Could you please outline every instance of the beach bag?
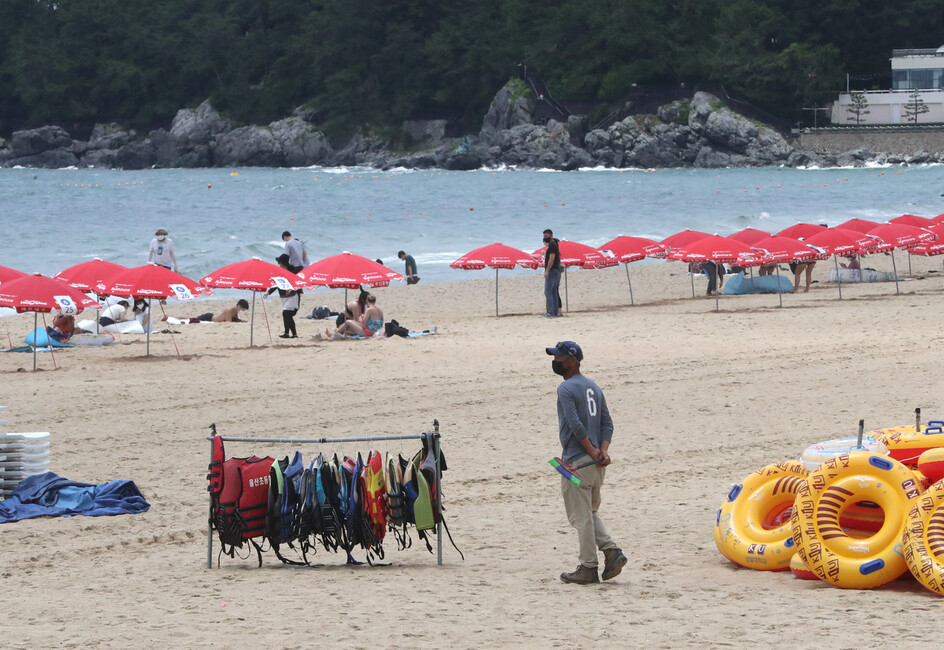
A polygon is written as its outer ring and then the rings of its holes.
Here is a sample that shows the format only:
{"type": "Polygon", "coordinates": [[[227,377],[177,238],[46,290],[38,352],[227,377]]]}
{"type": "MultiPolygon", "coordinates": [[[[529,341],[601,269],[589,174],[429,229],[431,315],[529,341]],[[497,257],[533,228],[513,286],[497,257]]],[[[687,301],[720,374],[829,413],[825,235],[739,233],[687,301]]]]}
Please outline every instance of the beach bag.
{"type": "Polygon", "coordinates": [[[312,319],[326,319],[330,317],[332,313],[329,307],[322,305],[323,306],[318,306],[313,309],[312,314],[312,319]]]}
{"type": "Polygon", "coordinates": [[[405,337],[409,337],[409,330],[400,325],[396,319],[385,323],[385,333],[387,337],[398,336],[405,337]]]}

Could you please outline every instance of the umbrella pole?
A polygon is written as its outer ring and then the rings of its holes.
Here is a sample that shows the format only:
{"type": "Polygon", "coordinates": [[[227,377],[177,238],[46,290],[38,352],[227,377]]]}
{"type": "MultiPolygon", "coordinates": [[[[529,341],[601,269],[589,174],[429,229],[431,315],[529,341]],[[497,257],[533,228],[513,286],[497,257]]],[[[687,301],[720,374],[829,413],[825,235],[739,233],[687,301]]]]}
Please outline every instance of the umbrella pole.
{"type": "Polygon", "coordinates": [[[569,312],[569,295],[567,277],[567,268],[565,265],[564,269],[565,283],[565,311],[569,312]]]}
{"type": "Polygon", "coordinates": [[[837,283],[839,294],[839,299],[842,300],[841,286],[842,282],[841,279],[841,275],[839,270],[838,259],[834,253],[834,260],[835,266],[837,273],[837,283]]]}
{"type": "MultiPolygon", "coordinates": [[[[146,348],[146,356],[149,356],[149,346],[151,327],[151,323],[149,319],[147,331],[146,348]]],[[[148,313],[153,319],[153,315],[151,307],[152,305],[152,300],[150,297],[148,300],[148,313]]]]}
{"type": "Polygon", "coordinates": [[[691,281],[692,298],[695,298],[694,281],[694,274],[692,270],[692,267],[690,265],[689,269],[689,273],[691,281]]]}
{"type": "Polygon", "coordinates": [[[38,327],[38,312],[34,312],[34,333],[33,356],[33,370],[35,371],[37,368],[37,352],[38,340],[36,340],[36,336],[35,332],[38,327]]]}
{"type": "Polygon", "coordinates": [[[909,252],[908,259],[908,264],[909,270],[908,275],[911,276],[912,276],[911,256],[909,252]]]}
{"type": "Polygon", "coordinates": [[[499,314],[498,299],[498,269],[496,266],[495,272],[496,276],[495,281],[495,312],[496,318],[499,314]]]}
{"type": "Polygon", "coordinates": [[[781,278],[779,268],[779,264],[780,263],[776,264],[777,280],[778,289],[779,305],[782,309],[783,304],[782,301],[782,294],[783,292],[780,280],[781,278]]]}
{"type": "Polygon", "coordinates": [[[716,312],[720,311],[719,310],[719,293],[718,281],[719,277],[718,268],[719,262],[715,262],[715,270],[714,272],[715,276],[716,288],[715,292],[716,302],[716,312]]]}
{"type": "Polygon", "coordinates": [[[896,294],[900,294],[899,287],[899,281],[897,275],[897,271],[894,252],[894,249],[892,249],[891,254],[893,265],[893,273],[895,274],[896,294]]]}
{"type": "Polygon", "coordinates": [[[269,323],[267,310],[263,302],[263,310],[265,318],[266,324],[267,329],[270,342],[270,346],[273,345],[272,337],[271,332],[271,327],[269,323]]]}
{"type": "Polygon", "coordinates": [[[250,324],[250,347],[253,347],[253,333],[254,327],[256,299],[256,292],[254,291],[252,292],[253,298],[251,315],[250,324]]]}
{"type": "Polygon", "coordinates": [[[627,278],[631,297],[631,305],[634,305],[634,300],[631,282],[630,276],[628,268],[628,262],[626,265],[627,278]]]}

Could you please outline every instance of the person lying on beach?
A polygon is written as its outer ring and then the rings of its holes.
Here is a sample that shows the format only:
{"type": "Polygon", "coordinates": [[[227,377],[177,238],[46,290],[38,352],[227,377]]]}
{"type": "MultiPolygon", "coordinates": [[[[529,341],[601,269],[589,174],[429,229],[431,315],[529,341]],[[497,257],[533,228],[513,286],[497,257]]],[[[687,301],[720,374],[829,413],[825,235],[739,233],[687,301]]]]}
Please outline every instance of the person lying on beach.
{"type": "Polygon", "coordinates": [[[81,333],[84,331],[75,327],[75,320],[73,316],[60,313],[53,318],[52,325],[47,327],[47,333],[50,339],[64,342],[69,340],[75,333],[81,333]]]}
{"type": "Polygon", "coordinates": [[[248,301],[244,299],[240,299],[234,307],[223,309],[220,313],[216,314],[209,312],[202,314],[198,317],[180,318],[164,315],[161,321],[166,321],[174,325],[193,324],[204,322],[247,322],[239,318],[239,313],[249,309],[248,301]]]}

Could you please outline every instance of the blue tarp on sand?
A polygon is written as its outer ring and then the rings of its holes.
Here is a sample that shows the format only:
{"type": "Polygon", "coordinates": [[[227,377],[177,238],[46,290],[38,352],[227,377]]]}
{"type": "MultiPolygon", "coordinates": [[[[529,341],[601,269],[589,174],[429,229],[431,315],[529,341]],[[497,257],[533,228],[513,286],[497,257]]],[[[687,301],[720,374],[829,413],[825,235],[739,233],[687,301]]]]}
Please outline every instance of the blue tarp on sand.
{"type": "Polygon", "coordinates": [[[790,280],[785,277],[774,275],[759,276],[747,278],[742,271],[733,277],[725,279],[724,289],[724,293],[729,295],[733,294],[737,295],[741,294],[758,293],[778,293],[778,285],[780,293],[787,293],[793,290],[793,286],[790,280]]]}
{"type": "Polygon", "coordinates": [[[9,498],[0,502],[0,524],[43,516],[70,516],[77,515],[94,516],[141,513],[147,511],[150,507],[134,483],[129,480],[114,480],[98,485],[77,482],[59,476],[52,471],[27,477],[18,484],[9,498]]]}

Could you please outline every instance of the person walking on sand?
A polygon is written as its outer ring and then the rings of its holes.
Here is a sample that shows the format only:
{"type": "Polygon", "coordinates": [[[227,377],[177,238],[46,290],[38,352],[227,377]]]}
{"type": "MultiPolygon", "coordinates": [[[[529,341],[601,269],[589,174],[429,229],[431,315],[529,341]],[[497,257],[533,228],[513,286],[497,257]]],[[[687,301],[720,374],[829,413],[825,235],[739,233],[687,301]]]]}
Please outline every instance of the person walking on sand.
{"type": "Polygon", "coordinates": [[[177,272],[178,268],[173,241],[169,238],[166,229],[160,228],[155,233],[155,237],[150,244],[147,261],[177,272]]]}
{"type": "MultiPolygon", "coordinates": [[[[282,312],[284,332],[279,338],[297,338],[296,326],[294,318],[300,307],[300,290],[285,290],[274,287],[268,290],[267,295],[271,295],[274,291],[278,291],[281,298],[283,307],[282,312]]],[[[288,254],[284,253],[276,258],[276,262],[285,269],[290,270],[288,254]]]]}
{"type": "Polygon", "coordinates": [[[405,261],[405,273],[404,273],[408,285],[410,285],[418,283],[420,279],[417,273],[417,266],[415,260],[412,255],[408,255],[405,251],[401,250],[398,253],[398,259],[405,261]]]}
{"type": "Polygon", "coordinates": [[[543,233],[543,241],[546,246],[544,261],[544,272],[545,284],[544,291],[546,302],[546,312],[543,317],[551,318],[559,316],[560,303],[559,288],[561,272],[559,241],[553,237],[553,232],[547,228],[543,233]]]}
{"type": "Polygon", "coordinates": [[[295,237],[294,239],[289,231],[282,232],[282,239],[284,243],[284,251],[289,255],[289,261],[288,270],[297,273],[309,265],[307,251],[303,243],[295,237]]]}
{"type": "Polygon", "coordinates": [[[622,551],[613,540],[597,513],[601,502],[601,489],[604,481],[605,467],[612,462],[608,453],[613,432],[613,426],[603,393],[596,383],[581,374],[580,370],[583,354],[579,345],[572,341],[564,341],[546,349],[546,353],[553,356],[552,371],[564,378],[557,390],[557,406],[560,442],[563,450],[561,457],[568,464],[579,465],[593,461],[599,461],[580,470],[580,485],[576,486],[568,478],[562,477],[562,494],[568,521],[578,531],[579,549],[579,564],[574,572],[561,574],[560,578],[564,583],[585,584],[598,583],[601,577],[605,581],[617,576],[628,561],[622,551]],[[605,561],[602,575],[598,576],[598,549],[603,551],[605,561]]]}

